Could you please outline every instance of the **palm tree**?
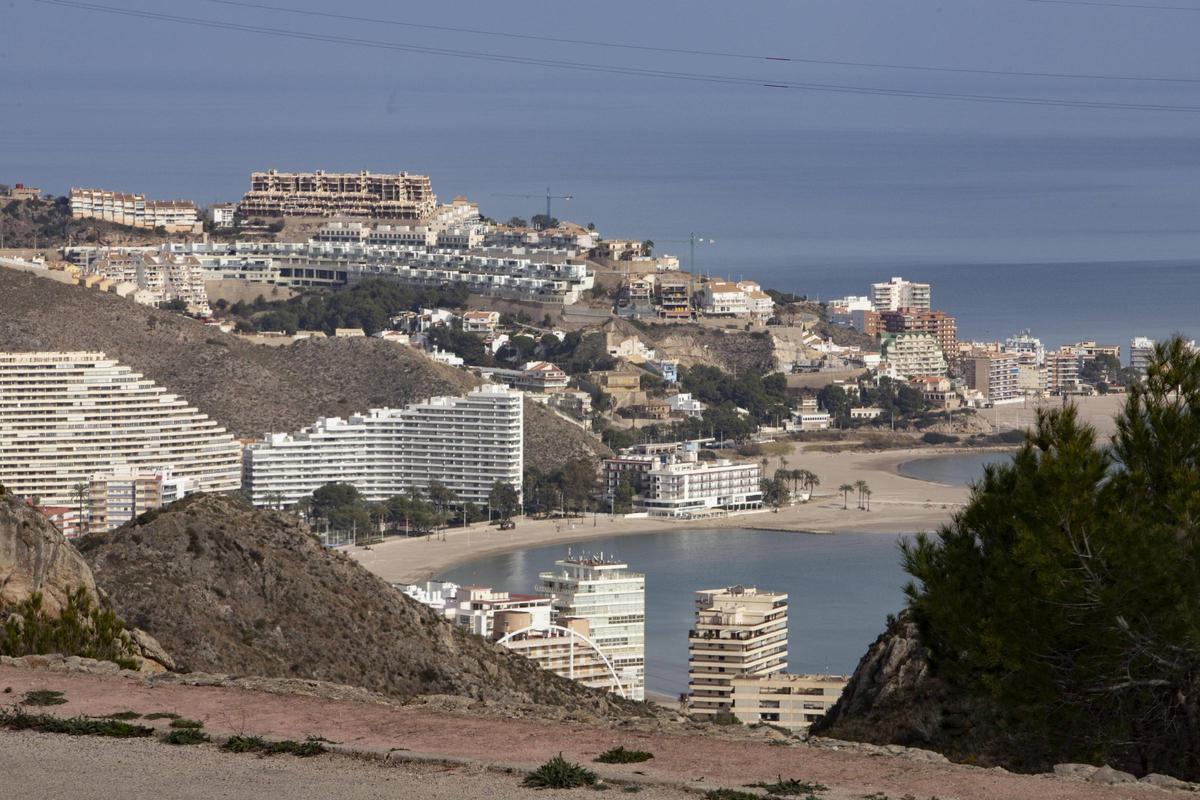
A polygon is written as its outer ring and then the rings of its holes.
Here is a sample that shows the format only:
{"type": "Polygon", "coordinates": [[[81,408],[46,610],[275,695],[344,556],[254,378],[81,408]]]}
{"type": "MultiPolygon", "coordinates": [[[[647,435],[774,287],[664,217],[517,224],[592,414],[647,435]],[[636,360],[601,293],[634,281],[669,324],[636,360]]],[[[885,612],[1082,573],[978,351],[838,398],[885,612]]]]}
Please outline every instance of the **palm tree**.
{"type": "Polygon", "coordinates": [[[77,535],[81,535],[88,532],[85,527],[85,506],[89,491],[89,487],[87,483],[81,481],[75,484],[72,489],[72,494],[77,504],[77,517],[75,529],[77,535]]]}
{"type": "Polygon", "coordinates": [[[855,489],[858,491],[858,508],[863,509],[863,494],[868,488],[867,484],[864,480],[858,479],[854,484],[855,489]]]}
{"type": "Polygon", "coordinates": [[[864,491],[864,494],[866,502],[866,509],[864,510],[870,511],[870,498],[872,494],[871,490],[867,487],[864,491]]]}
{"type": "Polygon", "coordinates": [[[810,498],[815,489],[820,483],[819,477],[813,472],[808,470],[803,470],[802,480],[804,486],[809,490],[810,498]]]}
{"type": "Polygon", "coordinates": [[[844,483],[838,487],[838,491],[843,494],[844,511],[848,509],[848,493],[856,488],[850,484],[844,483]]]}

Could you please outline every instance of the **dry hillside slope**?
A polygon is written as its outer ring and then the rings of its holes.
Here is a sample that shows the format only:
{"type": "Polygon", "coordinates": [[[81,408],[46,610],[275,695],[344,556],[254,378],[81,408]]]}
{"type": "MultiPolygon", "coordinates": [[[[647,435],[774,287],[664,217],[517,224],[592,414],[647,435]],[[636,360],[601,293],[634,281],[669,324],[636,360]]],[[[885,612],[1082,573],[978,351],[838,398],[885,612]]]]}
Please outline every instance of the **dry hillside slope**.
{"type": "Polygon", "coordinates": [[[425,694],[453,694],[484,700],[582,708],[598,713],[629,713],[641,708],[541,670],[530,661],[470,635],[399,592],[345,556],[323,549],[300,520],[282,512],[257,510],[222,495],[193,495],[114,532],[85,536],[79,547],[121,617],[153,634],[175,656],[180,670],[320,680],[361,687],[399,698],[425,694]]]}
{"type": "MultiPolygon", "coordinates": [[[[102,292],[63,284],[0,268],[0,351],[63,350],[101,350],[179,395],[239,436],[255,437],[271,431],[295,431],[323,416],[343,416],[382,406],[398,406],[443,394],[460,394],[478,382],[470,373],[435,363],[414,350],[377,339],[362,338],[303,341],[287,347],[258,346],[176,314],[151,308],[102,292]]],[[[527,405],[526,462],[548,470],[571,458],[602,451],[601,445],[577,427],[545,410],[527,405]]]]}

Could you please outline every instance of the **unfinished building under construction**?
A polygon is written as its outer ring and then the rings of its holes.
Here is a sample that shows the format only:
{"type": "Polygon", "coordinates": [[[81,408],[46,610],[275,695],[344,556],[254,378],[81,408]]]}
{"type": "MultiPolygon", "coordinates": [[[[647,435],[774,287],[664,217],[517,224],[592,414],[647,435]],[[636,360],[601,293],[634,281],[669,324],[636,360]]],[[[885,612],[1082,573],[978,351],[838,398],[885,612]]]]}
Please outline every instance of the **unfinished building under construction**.
{"type": "Polygon", "coordinates": [[[238,212],[242,218],[295,216],[312,217],[357,217],[399,219],[422,219],[432,214],[437,204],[429,177],[405,173],[377,174],[366,171],[355,173],[329,173],[322,171],[303,173],[287,173],[271,171],[251,173],[251,189],[239,203],[238,212]]]}

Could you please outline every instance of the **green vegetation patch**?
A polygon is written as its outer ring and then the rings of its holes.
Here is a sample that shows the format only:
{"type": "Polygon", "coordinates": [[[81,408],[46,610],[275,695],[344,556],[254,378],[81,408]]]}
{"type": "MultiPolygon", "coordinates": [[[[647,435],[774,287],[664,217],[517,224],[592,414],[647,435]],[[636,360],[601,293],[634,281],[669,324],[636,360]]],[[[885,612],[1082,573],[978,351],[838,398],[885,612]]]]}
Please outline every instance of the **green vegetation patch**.
{"type": "Polygon", "coordinates": [[[140,713],[129,710],[125,710],[101,716],[103,717],[101,718],[119,720],[128,720],[140,718],[142,716],[140,713]]]}
{"type": "Polygon", "coordinates": [[[0,711],[0,726],[12,730],[62,734],[77,736],[98,736],[118,738],[132,738],[147,737],[153,734],[153,729],[148,727],[108,718],[89,718],[85,717],[63,718],[40,714],[30,714],[21,710],[0,711]]]}
{"type": "Polygon", "coordinates": [[[209,736],[202,731],[196,728],[179,728],[170,731],[161,737],[161,741],[167,744],[176,745],[192,745],[204,743],[210,741],[209,736]]]}
{"type": "Polygon", "coordinates": [[[181,715],[171,712],[152,712],[144,716],[145,719],[150,720],[168,719],[173,720],[179,719],[181,715]]]}
{"type": "Polygon", "coordinates": [[[63,692],[52,690],[33,690],[26,693],[20,702],[25,705],[36,706],[50,706],[64,704],[67,702],[63,692]]]}
{"type": "Polygon", "coordinates": [[[568,789],[594,785],[597,780],[597,774],[577,763],[567,761],[560,753],[526,776],[523,783],[526,787],[542,789],[568,789]]]}
{"type": "Polygon", "coordinates": [[[44,596],[37,591],[13,609],[11,614],[6,611],[0,615],[7,618],[0,630],[0,655],[15,657],[48,653],[58,653],[114,662],[123,668],[136,669],[137,664],[123,623],[111,609],[97,607],[84,587],[78,587],[68,594],[66,605],[58,616],[50,616],[44,609],[44,596]]]}
{"type": "Polygon", "coordinates": [[[239,735],[230,737],[221,747],[228,752],[241,753],[253,752],[268,755],[288,754],[300,757],[310,757],[326,752],[325,746],[316,738],[309,738],[302,742],[291,740],[286,740],[275,742],[269,742],[258,736],[246,736],[239,735]]]}
{"type": "Polygon", "coordinates": [[[654,757],[652,753],[646,751],[636,750],[629,750],[621,746],[602,752],[595,760],[596,762],[610,764],[639,763],[652,759],[654,757]]]}
{"type": "Polygon", "coordinates": [[[704,795],[707,800],[764,800],[760,795],[733,789],[721,788],[708,791],[704,795]]]}
{"type": "Polygon", "coordinates": [[[202,722],[184,718],[174,718],[169,724],[171,728],[178,729],[200,729],[204,727],[202,722]]]}
{"type": "Polygon", "coordinates": [[[748,788],[760,788],[766,790],[770,795],[783,797],[800,796],[814,796],[818,793],[828,791],[828,787],[820,783],[795,779],[784,779],[780,775],[776,782],[772,783],[760,782],[745,784],[748,788]]]}

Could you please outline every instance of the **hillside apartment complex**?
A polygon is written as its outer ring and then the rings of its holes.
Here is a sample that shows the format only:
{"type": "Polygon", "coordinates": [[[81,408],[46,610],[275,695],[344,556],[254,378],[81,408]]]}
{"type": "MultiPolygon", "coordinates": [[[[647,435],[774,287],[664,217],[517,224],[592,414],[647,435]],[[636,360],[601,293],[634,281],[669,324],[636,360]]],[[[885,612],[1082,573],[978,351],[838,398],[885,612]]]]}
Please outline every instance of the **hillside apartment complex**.
{"type": "Polygon", "coordinates": [[[193,202],[180,200],[162,201],[147,200],[144,195],[116,192],[101,189],[71,188],[69,195],[69,201],[72,217],[76,219],[97,219],[137,228],[152,229],[160,228],[169,233],[199,233],[202,227],[193,202]]]}
{"type": "Polygon", "coordinates": [[[240,445],[228,432],[184,401],[100,352],[29,352],[0,354],[0,483],[17,495],[40,498],[43,502],[75,507],[80,485],[86,493],[89,483],[124,469],[155,471],[169,469],[174,477],[193,482],[196,489],[216,492],[237,490],[240,485],[240,445]]]}
{"type": "Polygon", "coordinates": [[[329,173],[322,171],[291,173],[270,171],[252,173],[250,188],[238,205],[238,213],[242,218],[296,216],[323,217],[339,216],[402,219],[421,219],[430,215],[437,205],[429,176],[402,173],[381,174],[362,171],[355,173],[329,173]]]}
{"type": "Polygon", "coordinates": [[[688,634],[690,713],[705,718],[732,711],[733,703],[733,683],[736,678],[765,676],[787,670],[787,630],[788,598],[786,594],[762,592],[753,587],[734,586],[697,592],[695,626],[688,634]]]}
{"type": "Polygon", "coordinates": [[[324,418],[296,434],[275,433],[245,448],[243,485],[256,505],[277,506],[292,505],[326,483],[352,483],[368,501],[381,501],[414,488],[424,491],[436,480],[457,494],[460,502],[487,503],[489,492],[496,481],[506,482],[521,492],[523,467],[523,407],[521,394],[504,386],[487,384],[461,397],[437,397],[401,408],[376,409],[348,418],[324,418]]]}
{"type": "Polygon", "coordinates": [[[540,573],[537,588],[539,594],[548,597],[557,616],[587,620],[590,638],[612,663],[630,699],[644,700],[645,681],[645,575],[628,570],[628,565],[599,554],[570,557],[557,561],[555,570],[540,573]]]}

